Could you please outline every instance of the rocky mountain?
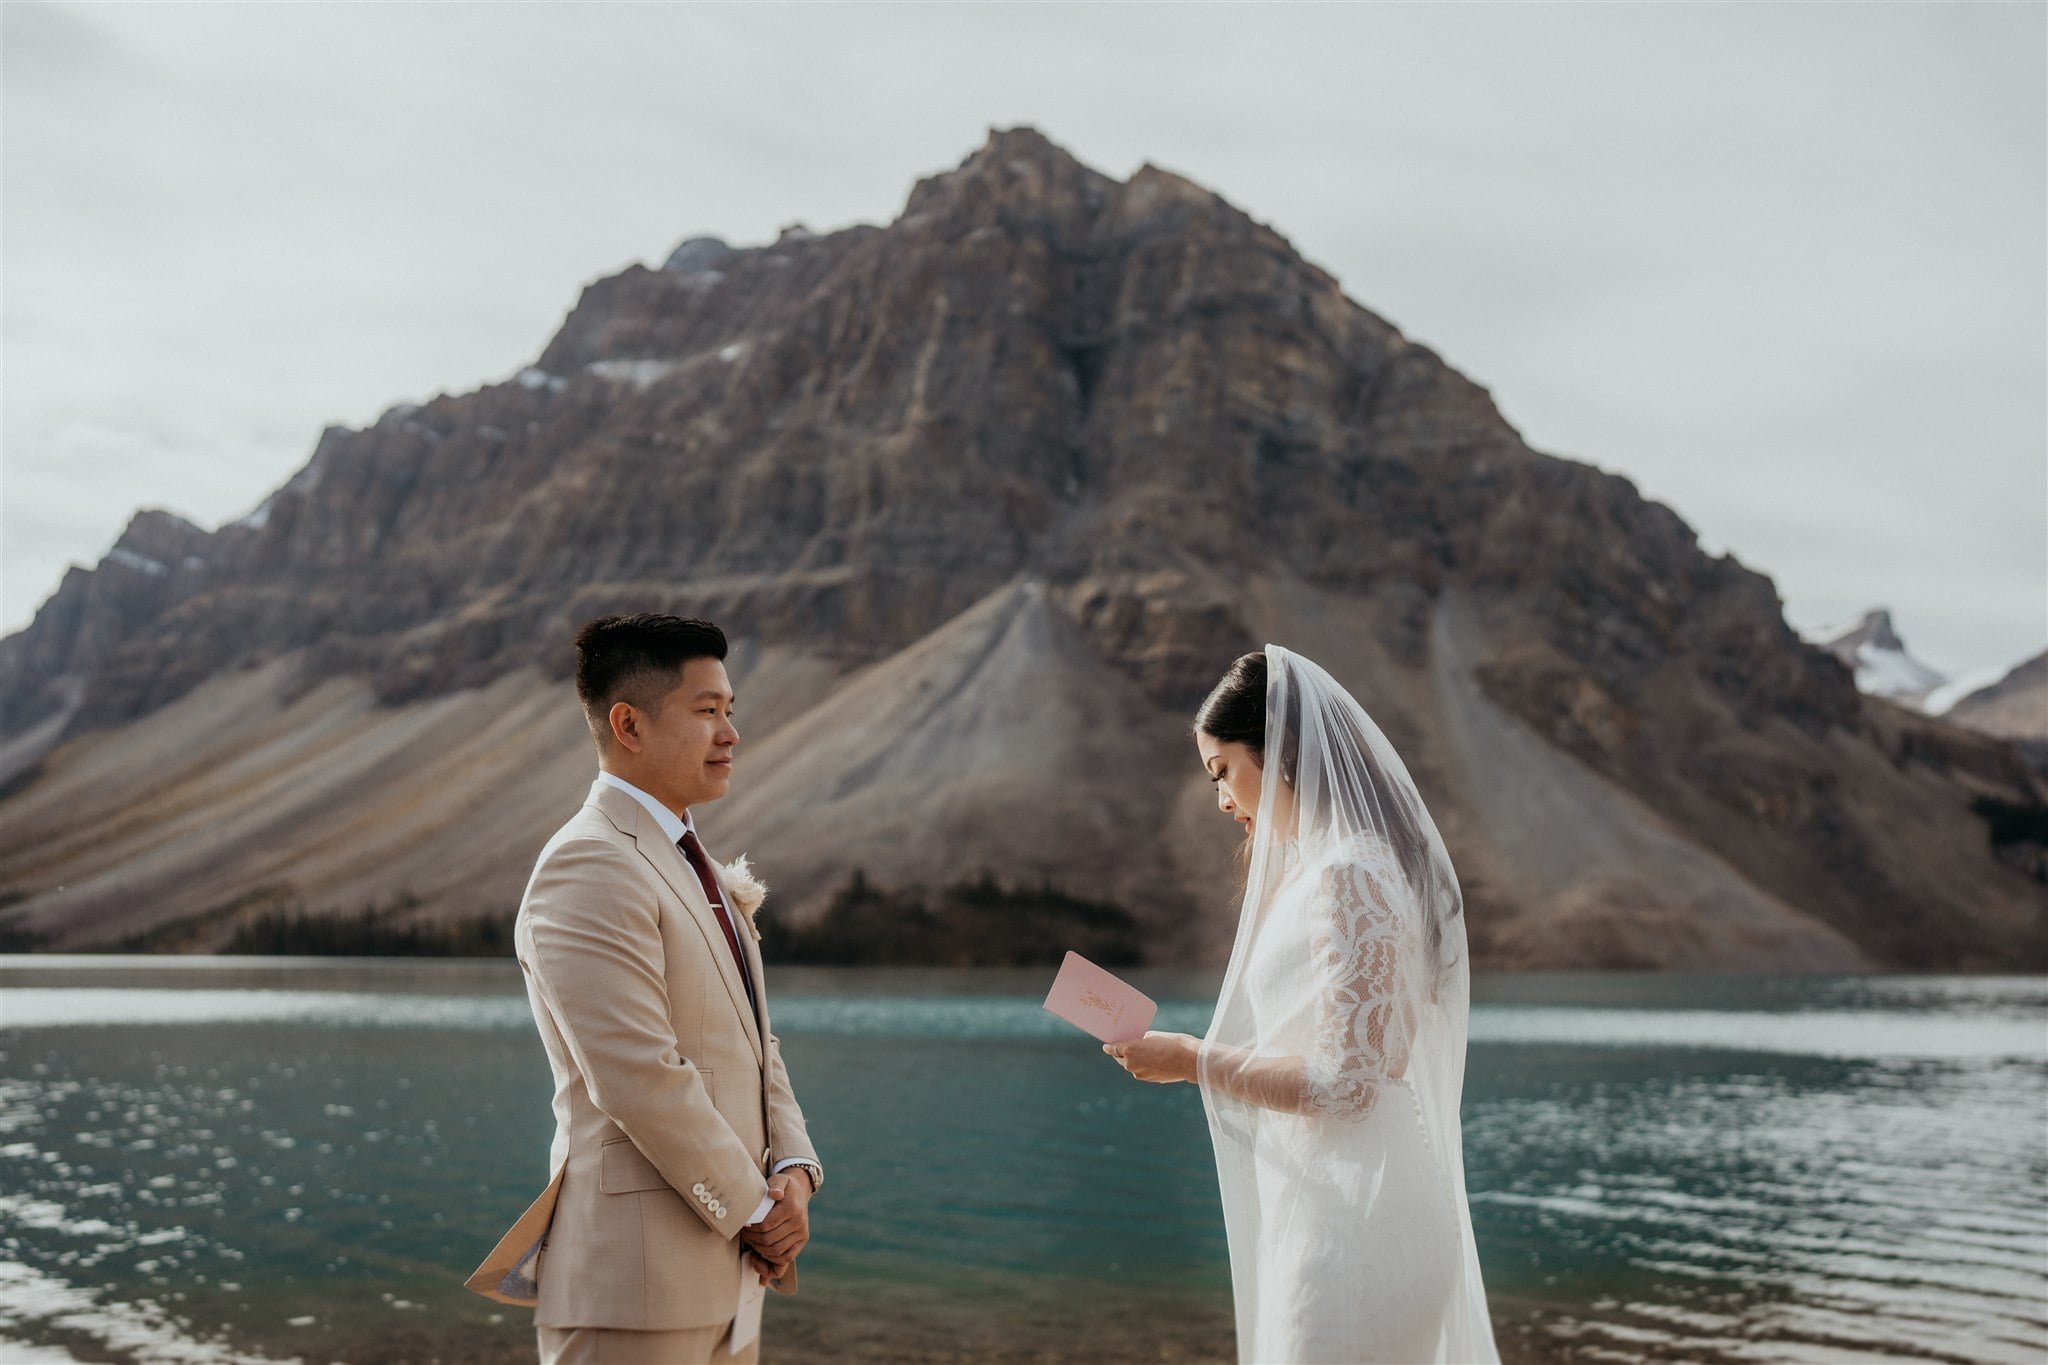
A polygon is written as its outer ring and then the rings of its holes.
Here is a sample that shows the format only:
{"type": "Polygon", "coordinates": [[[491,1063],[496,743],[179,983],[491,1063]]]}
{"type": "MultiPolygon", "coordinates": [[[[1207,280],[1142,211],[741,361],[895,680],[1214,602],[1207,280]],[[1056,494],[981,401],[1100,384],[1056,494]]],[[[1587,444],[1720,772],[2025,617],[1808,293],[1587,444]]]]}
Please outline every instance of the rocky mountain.
{"type": "Polygon", "coordinates": [[[1889,610],[1879,606],[1851,625],[1821,628],[1805,637],[1834,655],[1852,670],[1859,689],[1868,694],[1888,697],[1909,705],[1919,705],[1947,680],[1946,676],[1912,656],[1896,633],[1889,610]]]}
{"type": "Polygon", "coordinates": [[[932,887],[984,874],[1126,908],[1164,961],[1219,961],[1231,931],[1231,839],[1186,735],[1191,708],[1233,655],[1271,639],[1307,652],[1352,687],[1403,753],[1442,826],[1466,892],[1480,966],[2048,967],[2048,888],[2010,848],[2048,793],[2010,744],[1861,696],[1846,666],[1793,634],[1767,577],[1701,547],[1680,517],[1611,473],[1530,450],[1481,388],[1355,302],[1277,232],[1183,177],[1151,165],[1118,182],[1023,127],[996,133],[957,169],[919,181],[895,222],[738,248],[706,238],[591,285],[533,366],[508,381],[323,433],[306,465],[252,516],[214,532],[144,512],[101,565],[73,571],[27,629],[0,643],[0,929],[62,946],[218,947],[252,916],[286,905],[436,919],[512,908],[540,842],[580,799],[593,762],[567,683],[573,627],[605,610],[673,609],[713,617],[732,634],[743,738],[732,797],[702,813],[714,853],[749,852],[774,890],[766,914],[814,918],[856,868],[873,888],[932,887]]]}
{"type": "Polygon", "coordinates": [[[1952,704],[1945,713],[1957,723],[1990,735],[2017,740],[2048,741],[2048,650],[2017,665],[1994,683],[1972,691],[1952,704]]]}

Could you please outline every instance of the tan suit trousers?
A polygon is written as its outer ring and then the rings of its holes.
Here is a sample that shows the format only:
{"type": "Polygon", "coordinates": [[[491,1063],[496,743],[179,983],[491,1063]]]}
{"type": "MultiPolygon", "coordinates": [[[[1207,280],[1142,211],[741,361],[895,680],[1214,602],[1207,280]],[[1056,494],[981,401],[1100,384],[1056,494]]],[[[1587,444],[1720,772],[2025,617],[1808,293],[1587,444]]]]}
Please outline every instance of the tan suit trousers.
{"type": "Polygon", "coordinates": [[[758,1365],[760,1337],[736,1356],[728,1352],[731,1323],[696,1329],[668,1331],[642,1331],[591,1327],[565,1328],[537,1327],[539,1365],[758,1365]]]}

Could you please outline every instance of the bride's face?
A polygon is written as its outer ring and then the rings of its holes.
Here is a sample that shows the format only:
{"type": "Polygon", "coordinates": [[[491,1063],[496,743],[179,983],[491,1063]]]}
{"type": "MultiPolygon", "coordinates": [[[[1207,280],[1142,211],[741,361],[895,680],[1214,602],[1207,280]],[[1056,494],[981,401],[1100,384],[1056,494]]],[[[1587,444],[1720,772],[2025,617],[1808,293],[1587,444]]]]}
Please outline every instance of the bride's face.
{"type": "Polygon", "coordinates": [[[1216,788],[1219,808],[1236,821],[1249,837],[1253,834],[1262,791],[1263,773],[1259,757],[1245,744],[1235,741],[1225,742],[1198,731],[1196,739],[1202,764],[1216,788]]]}

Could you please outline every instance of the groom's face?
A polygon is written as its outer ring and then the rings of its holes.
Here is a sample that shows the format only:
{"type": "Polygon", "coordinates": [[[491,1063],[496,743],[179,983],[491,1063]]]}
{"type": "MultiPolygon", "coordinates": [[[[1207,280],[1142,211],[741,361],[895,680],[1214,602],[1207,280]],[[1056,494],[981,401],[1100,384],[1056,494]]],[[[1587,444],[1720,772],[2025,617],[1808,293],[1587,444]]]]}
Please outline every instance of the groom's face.
{"type": "Polygon", "coordinates": [[[673,807],[684,808],[720,798],[727,793],[738,734],[733,721],[733,693],[722,661],[701,657],[687,662],[679,672],[677,684],[662,700],[656,713],[637,712],[639,748],[632,763],[641,780],[628,773],[620,774],[673,807]]]}

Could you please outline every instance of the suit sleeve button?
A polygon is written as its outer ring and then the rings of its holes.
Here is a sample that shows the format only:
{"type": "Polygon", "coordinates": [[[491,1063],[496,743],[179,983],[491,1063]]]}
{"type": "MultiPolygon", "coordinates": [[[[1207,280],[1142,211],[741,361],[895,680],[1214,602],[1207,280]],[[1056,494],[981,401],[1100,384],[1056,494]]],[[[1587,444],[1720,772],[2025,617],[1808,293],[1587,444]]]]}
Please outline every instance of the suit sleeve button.
{"type": "Polygon", "coordinates": [[[696,1182],[691,1188],[691,1192],[701,1199],[706,1195],[707,1191],[706,1187],[703,1182],[696,1182]]]}

